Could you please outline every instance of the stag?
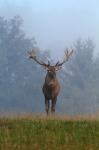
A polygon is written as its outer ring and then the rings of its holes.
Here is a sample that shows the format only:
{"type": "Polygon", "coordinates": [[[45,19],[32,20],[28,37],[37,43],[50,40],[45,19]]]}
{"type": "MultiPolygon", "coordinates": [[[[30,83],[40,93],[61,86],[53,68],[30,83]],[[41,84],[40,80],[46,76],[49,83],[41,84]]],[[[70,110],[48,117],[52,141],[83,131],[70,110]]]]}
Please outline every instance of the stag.
{"type": "Polygon", "coordinates": [[[34,51],[35,50],[33,50],[27,53],[29,53],[29,58],[34,60],[35,62],[44,67],[47,71],[46,77],[45,78],[45,82],[44,82],[42,90],[45,98],[45,108],[47,115],[49,115],[50,109],[50,99],[51,101],[51,113],[54,114],[55,112],[55,107],[57,99],[57,97],[60,91],[60,85],[58,79],[56,75],[56,72],[60,70],[62,67],[62,65],[68,61],[70,57],[73,52],[73,50],[70,50],[69,52],[68,48],[65,52],[65,56],[63,61],[61,62],[58,61],[55,65],[50,65],[50,63],[48,60],[48,64],[42,61],[38,60],[34,51]]]}

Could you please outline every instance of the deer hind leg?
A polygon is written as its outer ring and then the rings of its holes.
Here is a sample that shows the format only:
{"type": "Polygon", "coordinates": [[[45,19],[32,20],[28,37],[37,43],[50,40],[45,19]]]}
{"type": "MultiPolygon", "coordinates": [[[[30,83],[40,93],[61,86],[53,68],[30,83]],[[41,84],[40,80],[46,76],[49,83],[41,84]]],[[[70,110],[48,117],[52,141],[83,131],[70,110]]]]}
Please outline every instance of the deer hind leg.
{"type": "Polygon", "coordinates": [[[57,98],[53,98],[55,99],[52,99],[51,112],[53,114],[55,114],[55,109],[57,98]]]}
{"type": "Polygon", "coordinates": [[[49,114],[50,104],[49,100],[45,98],[45,109],[48,117],[49,114]]]}

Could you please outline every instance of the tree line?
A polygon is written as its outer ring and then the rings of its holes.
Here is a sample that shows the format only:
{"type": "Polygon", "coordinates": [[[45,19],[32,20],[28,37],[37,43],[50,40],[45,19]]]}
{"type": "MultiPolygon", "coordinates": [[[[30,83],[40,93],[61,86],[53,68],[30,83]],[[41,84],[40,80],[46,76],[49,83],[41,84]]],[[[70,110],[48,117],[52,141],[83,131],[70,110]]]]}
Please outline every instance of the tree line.
{"type": "MultiPolygon", "coordinates": [[[[3,17],[0,17],[0,112],[44,112],[44,98],[41,89],[44,78],[45,73],[43,69],[35,63],[29,60],[26,52],[32,48],[35,49],[37,56],[46,61],[47,61],[47,57],[50,57],[50,52],[44,51],[40,51],[40,49],[37,45],[35,38],[28,38],[22,28],[23,20],[18,15],[13,18],[8,20],[3,17]]],[[[99,54],[96,59],[93,56],[95,49],[95,45],[93,41],[89,38],[90,39],[83,40],[79,39],[73,44],[74,52],[73,56],[70,61],[65,64],[63,68],[62,72],[58,73],[60,79],[61,85],[61,93],[58,99],[57,108],[58,112],[63,113],[73,114],[84,113],[91,113],[98,112],[99,108],[99,91],[98,93],[99,87],[99,54]]]]}

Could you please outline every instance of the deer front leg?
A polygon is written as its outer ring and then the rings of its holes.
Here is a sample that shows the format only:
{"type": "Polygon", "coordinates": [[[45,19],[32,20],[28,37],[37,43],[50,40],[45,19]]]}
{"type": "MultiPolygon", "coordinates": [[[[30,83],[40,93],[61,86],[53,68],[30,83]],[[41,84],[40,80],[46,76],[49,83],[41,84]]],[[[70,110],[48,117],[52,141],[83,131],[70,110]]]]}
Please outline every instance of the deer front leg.
{"type": "Polygon", "coordinates": [[[50,105],[49,100],[45,98],[45,109],[48,117],[49,113],[49,109],[50,105]]]}
{"type": "Polygon", "coordinates": [[[52,99],[51,112],[53,114],[55,114],[55,109],[57,98],[53,98],[55,99],[52,99]]]}

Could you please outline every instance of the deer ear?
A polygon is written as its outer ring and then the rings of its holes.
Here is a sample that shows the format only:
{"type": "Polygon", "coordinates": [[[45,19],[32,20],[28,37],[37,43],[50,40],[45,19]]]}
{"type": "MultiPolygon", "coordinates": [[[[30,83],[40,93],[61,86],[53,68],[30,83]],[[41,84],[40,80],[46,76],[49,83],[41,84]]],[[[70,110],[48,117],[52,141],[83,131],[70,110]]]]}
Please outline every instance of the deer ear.
{"type": "Polygon", "coordinates": [[[55,66],[55,71],[57,71],[61,70],[62,66],[57,66],[56,68],[55,66]]]}

